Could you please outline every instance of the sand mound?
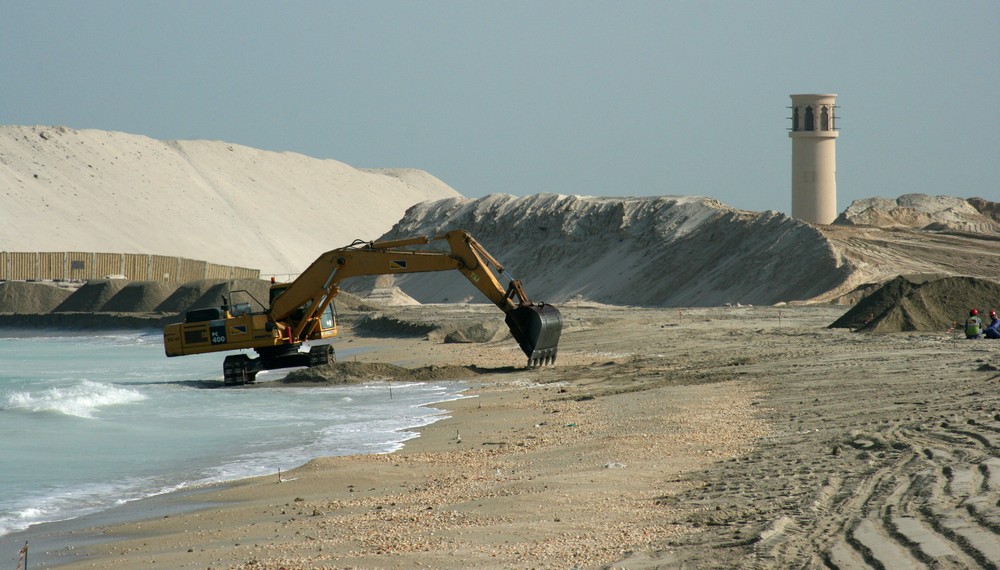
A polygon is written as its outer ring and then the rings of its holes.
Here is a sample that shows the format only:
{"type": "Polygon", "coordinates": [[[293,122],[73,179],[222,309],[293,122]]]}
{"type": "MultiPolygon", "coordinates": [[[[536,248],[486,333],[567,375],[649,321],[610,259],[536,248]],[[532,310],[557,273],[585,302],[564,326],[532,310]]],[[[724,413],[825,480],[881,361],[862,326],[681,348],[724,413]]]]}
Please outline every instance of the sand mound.
{"type": "Polygon", "coordinates": [[[363,316],[353,325],[352,330],[356,333],[385,337],[398,336],[415,337],[425,336],[437,329],[439,325],[432,323],[426,323],[397,317],[392,315],[377,312],[363,316]]]}
{"type": "Polygon", "coordinates": [[[414,299],[397,287],[377,287],[363,298],[364,302],[376,305],[388,306],[416,305],[420,303],[414,299]]]}
{"type": "MultiPolygon", "coordinates": [[[[494,195],[475,200],[457,198],[417,204],[383,239],[430,235],[457,228],[466,229],[501,261],[513,276],[524,281],[527,293],[535,300],[557,303],[580,297],[611,305],[708,306],[728,303],[761,304],[810,299],[842,283],[852,270],[831,248],[823,234],[811,226],[776,212],[753,213],[734,209],[706,197],[601,198],[542,194],[525,197],[494,195]]],[[[485,301],[481,293],[457,272],[396,276],[396,285],[421,303],[459,302],[469,298],[485,301]]],[[[371,288],[371,280],[360,284],[344,283],[346,287],[371,288]]]]}
{"type": "Polygon", "coordinates": [[[117,279],[90,280],[78,289],[51,312],[97,312],[118,293],[129,284],[129,281],[117,279]]]}
{"type": "Polygon", "coordinates": [[[865,298],[833,324],[829,328],[849,328],[861,331],[875,332],[928,331],[945,331],[958,322],[964,322],[970,308],[978,308],[983,315],[991,308],[1000,307],[1000,282],[968,277],[905,276],[901,275],[882,286],[879,290],[865,298]]]}
{"type": "Polygon", "coordinates": [[[0,313],[35,314],[48,313],[57,307],[73,294],[73,290],[65,289],[48,283],[21,282],[9,281],[0,283],[0,313]]]}
{"type": "Polygon", "coordinates": [[[185,283],[180,286],[154,309],[159,312],[171,312],[182,313],[190,309],[218,306],[225,304],[224,296],[231,303],[250,303],[252,310],[257,311],[266,307],[269,302],[269,293],[270,283],[265,280],[251,280],[202,280],[185,283]]]}
{"type": "Polygon", "coordinates": [[[227,280],[209,284],[200,297],[185,309],[221,306],[227,303],[250,303],[253,310],[260,310],[267,307],[269,303],[269,294],[270,282],[263,280],[227,280]]]}
{"type": "Polygon", "coordinates": [[[194,307],[195,302],[202,298],[210,288],[219,283],[219,280],[200,280],[182,284],[176,290],[157,306],[154,310],[160,312],[170,312],[179,313],[194,307]]]}
{"type": "Polygon", "coordinates": [[[435,340],[435,333],[440,334],[444,343],[484,343],[497,341],[510,335],[509,329],[502,319],[491,319],[487,321],[479,321],[466,324],[453,325],[450,330],[439,330],[429,335],[430,339],[435,340]]]}
{"type": "MultiPolygon", "coordinates": [[[[51,283],[21,282],[16,281],[0,282],[0,313],[40,315],[51,313],[183,313],[190,309],[221,305],[225,295],[231,303],[250,303],[253,310],[262,310],[261,306],[242,291],[247,291],[262,303],[268,303],[270,282],[262,280],[201,280],[180,285],[151,281],[93,280],[75,289],[64,288],[51,283]]],[[[355,295],[341,291],[336,300],[336,308],[352,310],[361,307],[372,308],[355,295]]]]}
{"type": "Polygon", "coordinates": [[[152,312],[177,289],[177,285],[164,282],[148,281],[134,281],[128,283],[102,306],[99,310],[105,312],[152,312]]]}
{"type": "Polygon", "coordinates": [[[383,363],[338,362],[333,364],[292,371],[280,381],[286,383],[326,383],[335,384],[350,383],[379,380],[414,381],[425,381],[467,379],[478,375],[477,368],[451,365],[443,366],[430,366],[411,369],[383,363]]]}
{"type": "Polygon", "coordinates": [[[992,215],[997,209],[997,205],[982,199],[967,200],[949,196],[932,196],[924,194],[907,194],[896,199],[872,198],[854,201],[836,220],[833,224],[846,225],[870,225],[884,227],[904,227],[984,233],[1000,233],[1000,222],[992,215]]]}
{"type": "Polygon", "coordinates": [[[307,267],[319,254],[357,239],[372,239],[389,230],[409,206],[422,201],[458,196],[457,192],[426,172],[405,169],[360,170],[334,160],[321,160],[290,152],[270,152],[218,141],[161,141],[126,133],[56,127],[0,126],[0,185],[6,193],[0,216],[0,239],[6,251],[90,251],[169,255],[258,269],[265,274],[295,274],[307,267]],[[309,212],[307,227],[297,227],[294,212],[309,212]]]}
{"type": "Polygon", "coordinates": [[[975,197],[968,199],[968,203],[974,207],[979,213],[995,222],[995,223],[1000,224],[1000,203],[986,200],[982,198],[975,197]]]}

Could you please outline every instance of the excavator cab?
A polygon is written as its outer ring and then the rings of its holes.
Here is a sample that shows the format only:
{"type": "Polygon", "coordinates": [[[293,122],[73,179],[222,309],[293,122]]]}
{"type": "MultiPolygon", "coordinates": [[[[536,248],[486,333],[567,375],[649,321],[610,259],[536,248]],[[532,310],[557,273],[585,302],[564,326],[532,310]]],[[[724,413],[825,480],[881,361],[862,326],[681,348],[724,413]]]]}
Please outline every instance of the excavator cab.
{"type": "Polygon", "coordinates": [[[505,321],[513,336],[528,358],[529,367],[535,367],[555,364],[558,344],[563,324],[561,314],[553,305],[543,304],[522,305],[506,313],[505,321]]]}

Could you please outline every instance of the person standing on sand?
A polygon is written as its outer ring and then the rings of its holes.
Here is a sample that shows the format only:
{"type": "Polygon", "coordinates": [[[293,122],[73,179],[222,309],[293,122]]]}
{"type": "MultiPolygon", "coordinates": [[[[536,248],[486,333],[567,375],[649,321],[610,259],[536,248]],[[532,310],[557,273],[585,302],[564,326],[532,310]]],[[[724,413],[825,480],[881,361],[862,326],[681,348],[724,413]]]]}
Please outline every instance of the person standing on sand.
{"type": "Polygon", "coordinates": [[[1000,339],[1000,318],[999,320],[995,309],[991,309],[989,316],[991,317],[991,321],[984,331],[985,338],[996,339],[1000,339]]]}
{"type": "Polygon", "coordinates": [[[965,331],[967,339],[978,339],[982,337],[982,333],[983,325],[982,321],[978,316],[978,310],[974,308],[969,311],[969,317],[966,322],[965,331]]]}

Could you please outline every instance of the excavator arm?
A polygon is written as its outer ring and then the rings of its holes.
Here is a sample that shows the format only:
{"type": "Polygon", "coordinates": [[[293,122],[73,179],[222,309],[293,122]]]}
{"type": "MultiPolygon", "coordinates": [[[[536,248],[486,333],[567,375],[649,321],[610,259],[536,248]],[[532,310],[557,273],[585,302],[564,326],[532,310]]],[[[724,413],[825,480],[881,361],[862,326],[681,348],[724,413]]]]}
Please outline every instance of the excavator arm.
{"type": "Polygon", "coordinates": [[[278,296],[272,299],[268,317],[276,323],[292,323],[291,337],[297,339],[310,338],[319,322],[317,316],[322,314],[339,292],[339,282],[349,278],[363,276],[457,270],[506,314],[505,323],[533,366],[554,363],[563,321],[559,311],[549,304],[533,304],[525,293],[520,282],[507,275],[502,265],[465,231],[455,230],[440,235],[379,242],[363,242],[324,253],[278,296]],[[450,251],[404,249],[409,247],[425,245],[433,241],[446,241],[450,251]],[[509,287],[503,287],[490,267],[510,279],[509,287]]]}

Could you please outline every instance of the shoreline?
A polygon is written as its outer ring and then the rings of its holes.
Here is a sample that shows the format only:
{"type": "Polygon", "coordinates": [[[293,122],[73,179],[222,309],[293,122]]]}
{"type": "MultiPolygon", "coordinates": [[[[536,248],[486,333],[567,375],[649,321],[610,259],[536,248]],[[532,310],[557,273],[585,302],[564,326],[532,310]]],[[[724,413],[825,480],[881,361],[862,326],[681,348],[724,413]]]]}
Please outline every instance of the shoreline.
{"type": "MultiPolygon", "coordinates": [[[[64,570],[91,568],[265,569],[427,567],[442,568],[744,567],[765,559],[774,567],[815,567],[828,562],[844,567],[916,567],[929,559],[967,568],[1000,563],[995,530],[981,521],[994,516],[1000,468],[990,446],[1000,431],[1000,342],[963,340],[947,332],[868,334],[827,328],[846,308],[816,307],[668,309],[596,307],[565,308],[566,323],[556,368],[514,370],[509,364],[520,355],[510,342],[448,346],[416,338],[389,339],[387,348],[358,355],[358,360],[412,366],[476,364],[484,373],[468,383],[467,397],[438,406],[449,416],[423,428],[399,450],[389,454],[318,458],[287,474],[243,480],[189,497],[168,497],[167,503],[212,505],[205,509],[80,530],[78,536],[103,540],[52,554],[64,570]]],[[[377,342],[359,337],[353,346],[377,342]]]]}
{"type": "MultiPolygon", "coordinates": [[[[108,538],[80,533],[89,529],[140,523],[146,519],[177,515],[221,504],[199,499],[201,495],[223,490],[230,486],[255,479],[281,478],[288,482],[291,473],[305,466],[318,457],[307,457],[294,467],[277,469],[273,474],[247,475],[225,480],[181,483],[170,490],[164,490],[62,519],[35,523],[25,528],[0,536],[0,561],[5,553],[14,552],[27,541],[33,546],[32,567],[45,567],[57,561],[57,557],[46,555],[46,551],[72,551],[85,546],[105,542],[108,538]]],[[[429,414],[419,422],[395,429],[396,436],[384,442],[388,451],[371,452],[376,455],[395,453],[404,447],[408,441],[418,438],[422,429],[438,421],[447,414],[445,407],[449,402],[467,398],[468,382],[464,380],[440,379],[427,382],[447,386],[447,392],[439,396],[443,399],[420,405],[429,410],[429,414]]],[[[280,374],[275,378],[270,378],[241,389],[297,388],[306,390],[314,387],[329,387],[329,385],[306,382],[282,383],[280,374]]],[[[380,382],[358,379],[355,383],[376,384],[380,382]]],[[[122,331],[130,334],[144,331],[122,331]]],[[[351,455],[364,455],[359,451],[351,455]]]]}
{"type": "MultiPolygon", "coordinates": [[[[580,511],[616,510],[621,527],[636,541],[677,532],[646,516],[636,521],[633,503],[650,495],[629,489],[639,482],[631,480],[634,457],[578,442],[606,430],[613,413],[592,400],[560,402],[558,410],[543,403],[565,386],[501,381],[470,386],[467,397],[437,405],[447,417],[419,429],[420,435],[405,442],[402,449],[387,454],[320,457],[281,475],[250,478],[144,499],[109,513],[100,513],[37,530],[59,549],[41,560],[58,568],[139,567],[154,563],[173,568],[199,567],[218,550],[230,550],[239,558],[242,544],[261,549],[271,533],[252,529],[268,524],[287,529],[292,537],[301,535],[296,523],[346,509],[348,518],[360,518],[362,523],[380,523],[369,518],[395,510],[405,515],[401,521],[391,515],[372,536],[345,539],[346,552],[337,557],[337,567],[385,567],[397,564],[400,556],[415,555],[433,558],[432,566],[462,567],[501,562],[502,567],[516,564],[523,554],[523,544],[495,553],[496,545],[465,553],[466,558],[458,558],[443,545],[448,542],[434,536],[459,519],[458,528],[475,528],[478,524],[497,525],[515,537],[534,525],[553,526],[546,540],[534,546],[530,557],[558,562],[568,549],[577,553],[576,561],[586,565],[623,556],[617,538],[597,540],[556,528],[577,526],[572,521],[580,511]],[[526,514],[520,505],[503,504],[505,496],[546,495],[547,502],[532,503],[537,514],[526,514]],[[599,480],[613,489],[579,505],[569,492],[582,486],[592,493],[599,480]],[[236,540],[226,531],[211,539],[215,525],[239,527],[236,540]],[[527,458],[542,453],[554,465],[546,468],[527,458]],[[552,488],[564,488],[570,494],[562,499],[549,497],[552,488]],[[413,477],[451,488],[446,491],[413,481],[413,477]],[[187,542],[193,524],[203,538],[187,542]],[[567,455],[557,451],[566,446],[579,448],[567,455]],[[191,565],[192,558],[204,561],[191,565]]],[[[319,563],[308,539],[285,546],[284,560],[299,560],[304,564],[282,562],[290,567],[310,567],[319,563]]],[[[730,407],[716,394],[714,410],[730,407]]],[[[248,564],[254,556],[248,553],[245,560],[232,560],[227,564],[248,564]]],[[[603,518],[592,522],[595,531],[606,523],[603,518]]],[[[725,456],[716,450],[703,457],[725,456]]]]}

